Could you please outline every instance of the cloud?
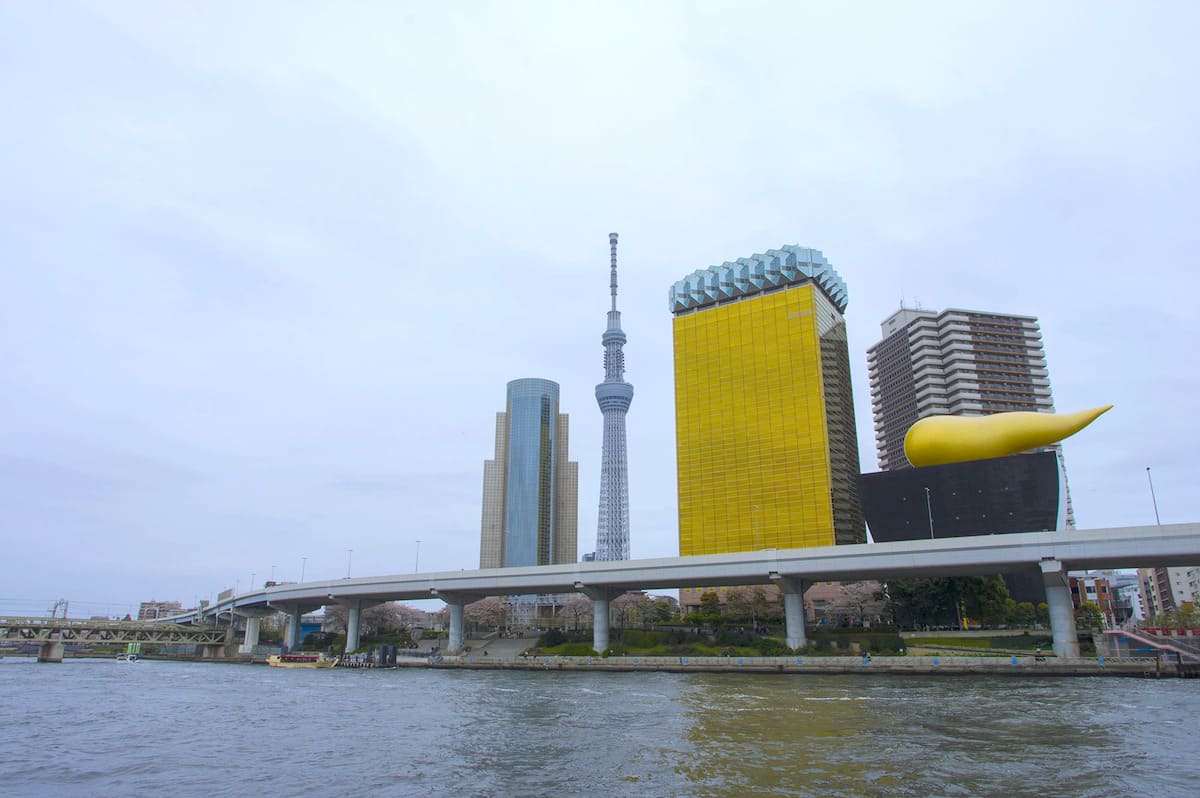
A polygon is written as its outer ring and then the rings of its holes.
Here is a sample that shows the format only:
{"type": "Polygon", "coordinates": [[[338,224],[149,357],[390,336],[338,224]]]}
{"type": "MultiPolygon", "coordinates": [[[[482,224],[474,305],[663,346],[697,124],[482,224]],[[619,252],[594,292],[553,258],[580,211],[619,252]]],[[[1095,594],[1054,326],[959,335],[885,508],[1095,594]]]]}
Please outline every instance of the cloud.
{"type": "Polygon", "coordinates": [[[607,232],[621,232],[621,303],[629,378],[637,392],[628,418],[634,555],[676,554],[670,284],[694,269],[792,242],[822,249],[850,285],[849,330],[863,468],[875,463],[864,353],[899,300],[1039,315],[1058,407],[1065,410],[1113,401],[1117,409],[1065,447],[1076,510],[1085,526],[1145,522],[1145,465],[1152,465],[1164,520],[1194,518],[1195,376],[1186,368],[1197,333],[1194,274],[1197,120],[1193,7],[1179,4],[1162,13],[1073,2],[1044,7],[950,3],[850,11],[836,6],[757,4],[473,4],[453,8],[374,5],[321,9],[278,4],[136,7],[100,3],[80,6],[5,5],[0,11],[0,87],[10,99],[0,137],[6,268],[0,268],[0,447],[11,504],[0,511],[4,529],[36,530],[104,567],[54,570],[30,543],[12,547],[10,593],[82,590],[92,599],[203,596],[276,567],[315,576],[343,573],[347,548],[384,573],[408,570],[419,538],[423,566],[461,569],[477,561],[480,486],[507,380],[534,375],[559,381],[580,476],[580,551],[594,545],[601,426],[592,391],[602,377],[600,340],[607,303],[607,232]]]}

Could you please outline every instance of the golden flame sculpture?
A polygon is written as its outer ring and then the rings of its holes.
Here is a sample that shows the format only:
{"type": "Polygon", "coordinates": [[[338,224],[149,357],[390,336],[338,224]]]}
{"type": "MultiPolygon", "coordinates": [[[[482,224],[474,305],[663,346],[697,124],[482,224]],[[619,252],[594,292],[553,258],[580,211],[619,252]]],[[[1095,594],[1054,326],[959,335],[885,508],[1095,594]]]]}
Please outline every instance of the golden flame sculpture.
{"type": "Polygon", "coordinates": [[[906,435],[904,446],[906,456],[912,465],[919,467],[1001,457],[1052,444],[1078,432],[1111,408],[1112,404],[1067,414],[1027,412],[1005,412],[984,416],[960,416],[936,415],[921,419],[911,426],[906,435]]]}

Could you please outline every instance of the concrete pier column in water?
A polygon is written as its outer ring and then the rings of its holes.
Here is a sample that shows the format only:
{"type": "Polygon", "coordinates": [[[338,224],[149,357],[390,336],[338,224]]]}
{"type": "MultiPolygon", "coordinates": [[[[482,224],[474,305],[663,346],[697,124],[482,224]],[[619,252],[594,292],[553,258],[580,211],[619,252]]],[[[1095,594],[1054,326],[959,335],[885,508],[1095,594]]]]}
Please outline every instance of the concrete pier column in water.
{"type": "Polygon", "coordinates": [[[63,643],[59,640],[51,640],[41,644],[39,647],[37,662],[42,663],[61,663],[64,655],[64,648],[63,643]]]}
{"type": "Polygon", "coordinates": [[[298,649],[300,644],[300,635],[301,619],[302,613],[301,608],[298,606],[288,611],[288,621],[286,643],[289,651],[293,651],[298,649]]]}
{"type": "Polygon", "coordinates": [[[786,630],[786,642],[788,647],[794,649],[804,648],[807,644],[806,627],[806,615],[803,602],[804,584],[801,580],[792,578],[780,578],[777,583],[783,595],[786,630]]]}
{"type": "Polygon", "coordinates": [[[1045,588],[1049,619],[1051,627],[1054,653],[1059,658],[1079,657],[1080,653],[1067,574],[1061,562],[1053,559],[1045,559],[1040,562],[1045,588]]]}
{"type": "Polygon", "coordinates": [[[252,616],[247,619],[244,639],[240,649],[240,653],[245,654],[252,654],[254,647],[258,645],[261,622],[261,618],[256,616],[252,616]]]}
{"type": "Polygon", "coordinates": [[[348,604],[347,635],[345,650],[346,653],[350,653],[356,650],[359,646],[361,614],[362,609],[361,602],[356,601],[348,604]]]}

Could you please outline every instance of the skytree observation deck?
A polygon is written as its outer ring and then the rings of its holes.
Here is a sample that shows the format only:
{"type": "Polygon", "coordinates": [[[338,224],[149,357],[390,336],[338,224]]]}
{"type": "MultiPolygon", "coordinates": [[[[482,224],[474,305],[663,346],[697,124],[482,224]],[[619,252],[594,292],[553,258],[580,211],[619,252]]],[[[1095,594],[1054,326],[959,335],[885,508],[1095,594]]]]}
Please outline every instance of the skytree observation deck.
{"type": "Polygon", "coordinates": [[[596,386],[595,395],[603,417],[602,457],[597,539],[595,559],[599,561],[630,560],[630,543],[626,430],[625,417],[633,398],[633,386],[624,380],[624,360],[623,347],[627,339],[620,326],[620,313],[617,309],[617,233],[610,233],[610,284],[611,308],[607,315],[608,323],[602,338],[604,353],[605,380],[596,386]]]}

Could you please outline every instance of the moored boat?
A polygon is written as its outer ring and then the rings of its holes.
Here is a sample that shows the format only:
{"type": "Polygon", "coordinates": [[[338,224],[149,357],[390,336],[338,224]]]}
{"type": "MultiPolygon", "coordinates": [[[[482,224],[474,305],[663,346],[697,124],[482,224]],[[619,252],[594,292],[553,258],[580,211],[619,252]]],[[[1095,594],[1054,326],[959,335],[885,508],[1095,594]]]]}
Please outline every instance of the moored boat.
{"type": "Polygon", "coordinates": [[[284,654],[270,654],[267,659],[267,664],[273,667],[296,668],[333,668],[338,662],[338,657],[331,657],[319,652],[295,652],[284,654]]]}

